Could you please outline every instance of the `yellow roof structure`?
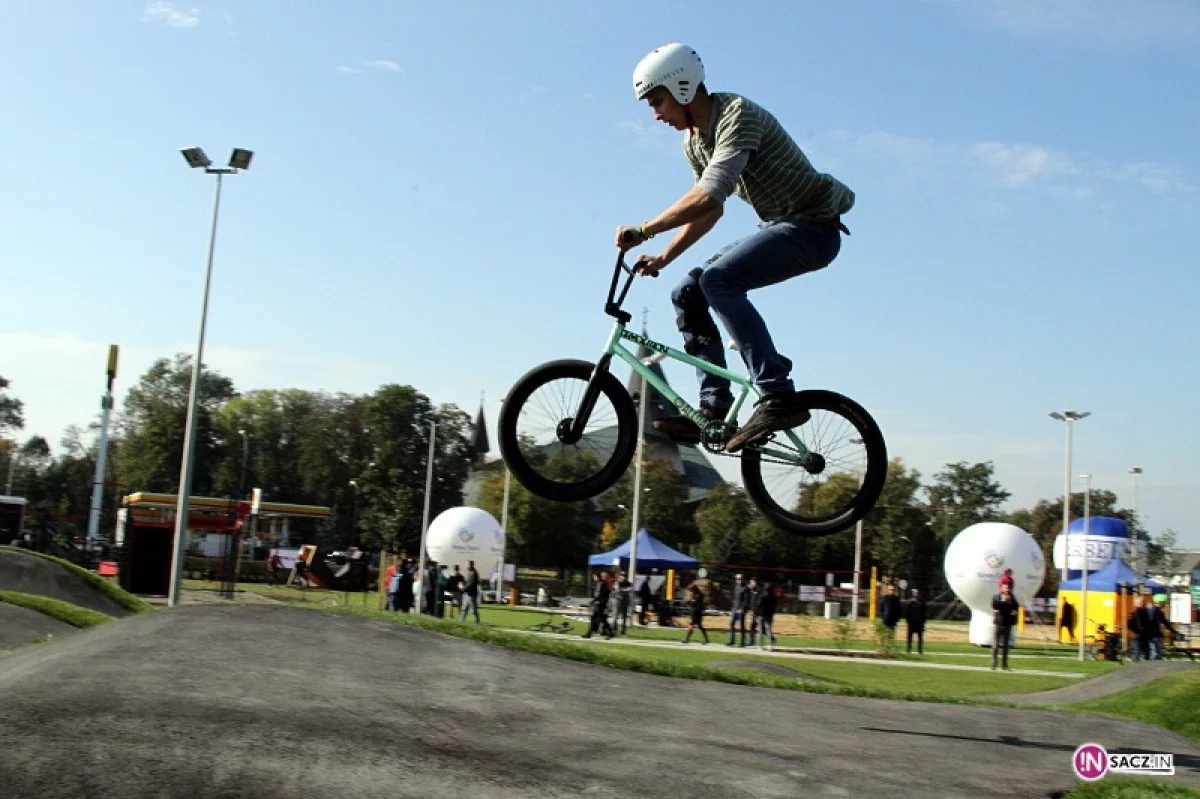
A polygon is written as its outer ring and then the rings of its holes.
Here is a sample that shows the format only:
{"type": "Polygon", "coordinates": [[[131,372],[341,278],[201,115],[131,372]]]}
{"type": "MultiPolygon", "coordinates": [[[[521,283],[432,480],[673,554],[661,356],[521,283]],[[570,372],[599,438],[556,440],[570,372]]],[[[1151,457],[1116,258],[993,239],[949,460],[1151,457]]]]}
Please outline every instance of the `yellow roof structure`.
{"type": "MultiPolygon", "coordinates": [[[[261,502],[260,507],[260,516],[281,516],[305,518],[325,518],[333,515],[330,507],[274,502],[261,502]]],[[[134,510],[156,508],[176,508],[178,500],[178,495],[146,492],[137,492],[123,497],[122,504],[134,510]]],[[[191,510],[203,510],[226,511],[230,507],[231,499],[191,496],[188,502],[191,510]]],[[[248,500],[240,500],[240,503],[248,503],[248,500]]]]}

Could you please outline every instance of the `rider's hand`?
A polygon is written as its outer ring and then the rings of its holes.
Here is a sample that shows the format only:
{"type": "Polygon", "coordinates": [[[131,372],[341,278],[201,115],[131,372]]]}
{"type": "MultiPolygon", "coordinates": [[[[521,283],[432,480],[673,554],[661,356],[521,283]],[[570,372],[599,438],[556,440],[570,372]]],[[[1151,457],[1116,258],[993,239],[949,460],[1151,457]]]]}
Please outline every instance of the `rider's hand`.
{"type": "Polygon", "coordinates": [[[669,262],[661,255],[641,255],[634,267],[635,272],[652,277],[657,277],[659,272],[667,267],[669,262]]]}
{"type": "Polygon", "coordinates": [[[616,245],[623,253],[645,242],[648,239],[642,235],[640,226],[619,226],[616,231],[615,240],[616,245]]]}

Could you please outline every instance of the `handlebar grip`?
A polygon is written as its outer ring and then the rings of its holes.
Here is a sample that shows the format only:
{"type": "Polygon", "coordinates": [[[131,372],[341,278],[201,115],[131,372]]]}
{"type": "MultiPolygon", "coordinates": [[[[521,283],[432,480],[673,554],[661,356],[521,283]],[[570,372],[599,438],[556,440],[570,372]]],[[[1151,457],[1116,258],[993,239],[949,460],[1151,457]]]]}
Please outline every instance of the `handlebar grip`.
{"type": "Polygon", "coordinates": [[[639,239],[635,231],[628,229],[621,234],[621,242],[625,244],[633,244],[637,243],[639,239]]]}

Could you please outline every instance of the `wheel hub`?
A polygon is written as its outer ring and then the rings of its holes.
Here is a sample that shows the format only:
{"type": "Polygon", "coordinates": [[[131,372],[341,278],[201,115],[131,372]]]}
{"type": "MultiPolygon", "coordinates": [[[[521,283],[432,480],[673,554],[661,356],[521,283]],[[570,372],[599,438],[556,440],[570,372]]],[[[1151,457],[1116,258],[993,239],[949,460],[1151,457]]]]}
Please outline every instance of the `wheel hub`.
{"type": "Polygon", "coordinates": [[[560,421],[556,428],[556,436],[560,443],[571,445],[577,444],[581,437],[581,434],[573,434],[572,429],[574,422],[573,417],[567,417],[560,421]]]}

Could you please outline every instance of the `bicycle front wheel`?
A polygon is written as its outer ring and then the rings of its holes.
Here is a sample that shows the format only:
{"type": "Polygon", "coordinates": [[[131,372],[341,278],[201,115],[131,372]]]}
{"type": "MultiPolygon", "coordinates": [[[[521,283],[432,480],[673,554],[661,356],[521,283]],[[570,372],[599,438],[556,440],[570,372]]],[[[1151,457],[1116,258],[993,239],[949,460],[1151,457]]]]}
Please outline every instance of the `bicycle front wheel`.
{"type": "Polygon", "coordinates": [[[615,484],[628,467],[636,447],[637,415],[630,395],[616,378],[608,371],[594,375],[598,394],[581,436],[576,441],[568,434],[593,375],[594,364],[579,360],[558,360],[535,368],[518,380],[504,400],[499,419],[499,442],[502,455],[513,476],[533,494],[556,501],[578,501],[596,496],[615,484]]]}
{"type": "Polygon", "coordinates": [[[747,494],[763,514],[782,531],[809,537],[819,537],[834,534],[846,529],[865,516],[874,506],[883,490],[888,470],[886,444],[877,424],[863,408],[848,398],[830,391],[811,390],[798,392],[812,418],[799,428],[774,433],[765,445],[748,447],[742,454],[742,475],[747,494]],[[801,465],[796,440],[812,454],[808,462],[801,465]]]}

